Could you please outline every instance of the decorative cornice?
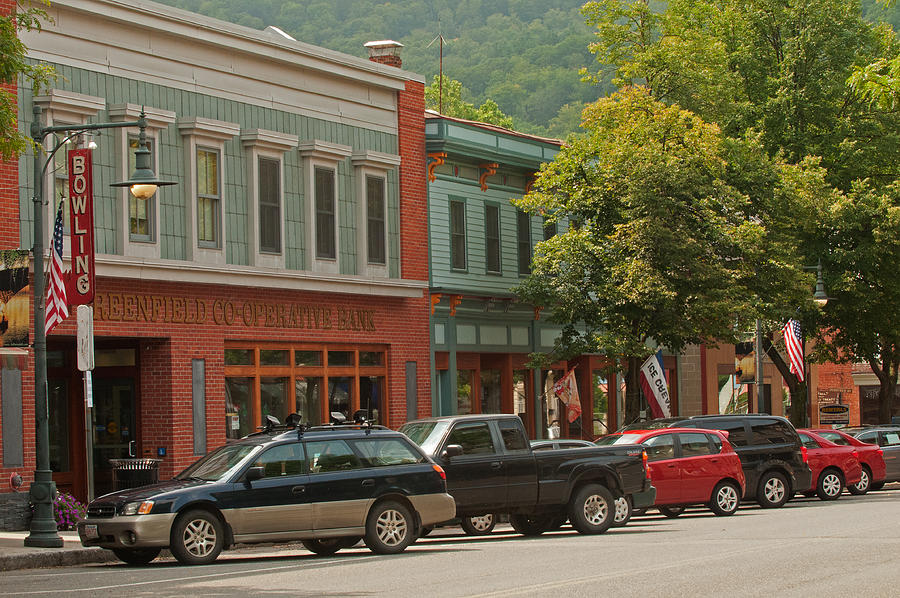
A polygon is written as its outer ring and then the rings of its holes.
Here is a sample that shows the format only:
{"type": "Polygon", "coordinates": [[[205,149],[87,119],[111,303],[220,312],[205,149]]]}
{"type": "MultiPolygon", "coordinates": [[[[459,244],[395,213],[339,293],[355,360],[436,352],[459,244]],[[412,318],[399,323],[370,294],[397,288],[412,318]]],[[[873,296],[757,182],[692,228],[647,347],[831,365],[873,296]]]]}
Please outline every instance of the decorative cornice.
{"type": "Polygon", "coordinates": [[[46,110],[54,111],[54,120],[81,120],[95,115],[106,107],[106,98],[97,97],[59,89],[49,89],[46,94],[34,96],[33,103],[39,105],[46,110]]]}
{"type": "Polygon", "coordinates": [[[269,150],[279,152],[286,152],[298,146],[299,142],[299,138],[295,135],[274,131],[259,129],[251,129],[241,134],[241,142],[244,147],[251,147],[269,150]]]}
{"type": "Polygon", "coordinates": [[[198,117],[193,117],[189,118],[181,118],[177,119],[178,128],[183,136],[190,136],[195,135],[215,139],[221,141],[226,141],[240,134],[241,130],[239,124],[198,117]]]}
{"type": "Polygon", "coordinates": [[[165,128],[176,121],[176,113],[172,111],[130,103],[114,104],[109,106],[108,113],[111,121],[115,122],[120,121],[132,121],[137,120],[140,116],[141,112],[144,112],[148,128],[153,129],[160,129],[165,128]]]}
{"type": "Polygon", "coordinates": [[[302,158],[311,158],[327,160],[334,162],[342,161],[353,154],[353,147],[313,139],[304,141],[299,144],[299,152],[302,158]]]}
{"type": "Polygon", "coordinates": [[[391,170],[401,164],[401,157],[398,155],[372,151],[370,150],[358,150],[352,154],[351,161],[355,167],[366,167],[384,170],[391,170]]]}

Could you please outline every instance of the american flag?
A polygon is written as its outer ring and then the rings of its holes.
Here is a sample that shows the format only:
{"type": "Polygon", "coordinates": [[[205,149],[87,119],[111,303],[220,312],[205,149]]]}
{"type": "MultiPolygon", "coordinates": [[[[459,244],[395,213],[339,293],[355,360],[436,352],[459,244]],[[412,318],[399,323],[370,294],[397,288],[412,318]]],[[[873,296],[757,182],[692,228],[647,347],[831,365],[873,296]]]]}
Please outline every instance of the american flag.
{"type": "Polygon", "coordinates": [[[786,347],[790,362],[790,371],[796,375],[799,381],[804,381],[804,358],[803,354],[801,328],[798,321],[791,319],[784,326],[782,330],[786,347]]]}
{"type": "Polygon", "coordinates": [[[50,250],[51,257],[50,262],[50,272],[45,313],[45,334],[49,334],[54,327],[65,320],[69,316],[67,301],[66,283],[63,271],[62,253],[63,249],[63,202],[60,202],[56,217],[53,235],[50,250]]]}

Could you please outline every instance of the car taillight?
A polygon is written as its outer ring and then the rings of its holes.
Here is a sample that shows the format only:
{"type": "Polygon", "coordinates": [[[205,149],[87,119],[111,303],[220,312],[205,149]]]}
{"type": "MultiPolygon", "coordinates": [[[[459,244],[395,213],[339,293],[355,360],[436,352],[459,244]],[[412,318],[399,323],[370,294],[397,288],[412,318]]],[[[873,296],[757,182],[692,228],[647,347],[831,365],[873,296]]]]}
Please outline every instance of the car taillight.
{"type": "Polygon", "coordinates": [[[852,450],[851,453],[854,457],[858,459],[859,456],[857,451],[856,450],[852,450]]]}
{"type": "Polygon", "coordinates": [[[651,476],[649,468],[648,460],[648,456],[646,450],[642,450],[642,463],[645,473],[646,479],[651,481],[651,476]]]}
{"type": "Polygon", "coordinates": [[[808,463],[808,452],[806,447],[805,446],[801,446],[802,461],[805,463],[808,463]]]}
{"type": "Polygon", "coordinates": [[[436,464],[433,464],[433,468],[440,476],[442,480],[446,481],[446,474],[442,467],[436,464]]]}
{"type": "Polygon", "coordinates": [[[883,456],[884,453],[882,449],[880,448],[878,448],[877,451],[879,455],[883,456]]]}

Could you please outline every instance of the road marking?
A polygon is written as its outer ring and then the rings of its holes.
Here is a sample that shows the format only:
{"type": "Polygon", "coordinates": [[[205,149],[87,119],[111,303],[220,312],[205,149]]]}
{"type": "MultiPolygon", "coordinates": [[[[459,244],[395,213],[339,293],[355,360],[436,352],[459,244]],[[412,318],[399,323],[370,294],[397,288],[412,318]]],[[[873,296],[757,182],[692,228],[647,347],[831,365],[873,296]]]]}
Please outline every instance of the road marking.
{"type": "MultiPolygon", "coordinates": [[[[52,593],[95,592],[99,590],[116,589],[175,582],[186,582],[211,578],[222,578],[232,576],[244,576],[250,573],[268,572],[289,569],[318,567],[324,565],[345,561],[347,559],[339,559],[321,560],[317,559],[314,563],[308,563],[261,568],[257,569],[228,572],[221,572],[205,575],[188,576],[179,578],[169,578],[153,580],[77,589],[55,589],[52,593]]],[[[17,592],[17,595],[32,595],[41,594],[45,595],[49,592],[45,589],[40,591],[33,591],[17,592]]],[[[356,562],[378,558],[377,555],[359,557],[353,561],[356,562]]],[[[222,561],[222,566],[229,561],[222,561]]]]}

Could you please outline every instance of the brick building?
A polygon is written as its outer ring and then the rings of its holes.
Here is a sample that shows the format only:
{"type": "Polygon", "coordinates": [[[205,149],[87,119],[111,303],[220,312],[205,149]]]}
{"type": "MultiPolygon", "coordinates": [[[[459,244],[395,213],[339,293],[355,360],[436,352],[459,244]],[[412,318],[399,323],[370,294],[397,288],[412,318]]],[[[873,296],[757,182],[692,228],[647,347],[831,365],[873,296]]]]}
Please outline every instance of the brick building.
{"type": "MultiPolygon", "coordinates": [[[[123,3],[109,0],[59,0],[48,9],[53,20],[39,33],[22,34],[31,59],[53,64],[59,76],[52,88],[35,94],[21,81],[18,90],[20,120],[27,131],[35,104],[42,106],[45,126],[134,121],[143,108],[155,173],[178,184],[160,188],[150,200],[139,200],[109,183],[126,179],[133,167],[137,129],[114,128],[72,141],[99,144],[93,152],[97,294],[94,303],[95,368],[92,373],[92,422],[85,423],[85,384],[76,364],[74,315],[50,333],[47,348],[52,469],[57,486],[84,500],[88,490],[86,428],[91,433],[95,494],[112,489],[111,459],[130,456],[160,458],[160,477],[166,479],[212,448],[254,430],[270,414],[281,419],[295,411],[312,423],[327,421],[330,413],[366,410],[381,423],[395,427],[409,418],[430,413],[423,77],[399,69],[398,43],[380,42],[370,45],[370,60],[297,42],[273,26],[261,32],[146,1],[123,3]]],[[[30,351],[17,356],[3,355],[2,468],[3,489],[12,472],[23,475],[26,490],[34,469],[33,356],[30,351]]],[[[32,247],[33,157],[28,155],[0,169],[3,247],[32,247]]],[[[55,197],[45,209],[46,239],[50,237],[56,202],[67,190],[65,164],[54,161],[43,182],[55,197]]],[[[70,255],[68,229],[64,257],[70,255]]]]}

